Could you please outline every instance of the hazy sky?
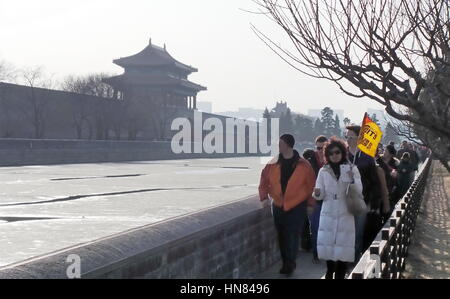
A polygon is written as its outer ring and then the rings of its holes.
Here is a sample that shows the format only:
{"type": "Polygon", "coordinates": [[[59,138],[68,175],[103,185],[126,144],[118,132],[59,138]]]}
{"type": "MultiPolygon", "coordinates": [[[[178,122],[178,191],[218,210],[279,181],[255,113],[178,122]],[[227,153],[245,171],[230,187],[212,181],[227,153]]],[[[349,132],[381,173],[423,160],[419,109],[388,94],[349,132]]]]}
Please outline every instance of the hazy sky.
{"type": "Polygon", "coordinates": [[[236,110],[240,107],[271,108],[277,100],[285,100],[294,111],[306,113],[308,109],[317,109],[329,106],[338,109],[345,109],[347,114],[352,120],[361,119],[366,108],[382,108],[370,100],[364,101],[353,99],[345,95],[331,82],[309,78],[292,69],[263,44],[251,30],[250,23],[254,24],[277,40],[285,40],[283,34],[263,16],[248,13],[242,10],[252,10],[255,6],[251,0],[94,0],[84,1],[62,0],[0,0],[0,60],[5,60],[18,67],[41,65],[58,80],[70,74],[80,75],[92,72],[122,73],[122,69],[112,63],[113,59],[135,54],[147,46],[150,36],[154,44],[162,46],[166,42],[169,53],[181,62],[197,67],[200,71],[189,78],[193,81],[208,87],[208,91],[200,93],[199,100],[213,102],[213,111],[236,110]]]}

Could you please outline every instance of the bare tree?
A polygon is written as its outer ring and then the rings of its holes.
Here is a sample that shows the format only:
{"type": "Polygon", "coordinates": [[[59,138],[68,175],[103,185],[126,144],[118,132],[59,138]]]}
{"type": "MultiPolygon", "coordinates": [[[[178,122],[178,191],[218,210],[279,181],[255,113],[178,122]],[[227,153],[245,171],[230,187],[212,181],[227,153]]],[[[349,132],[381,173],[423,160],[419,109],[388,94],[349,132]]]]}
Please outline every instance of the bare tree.
{"type": "MultiPolygon", "coordinates": [[[[398,135],[402,136],[415,143],[433,149],[433,156],[440,161],[450,173],[450,167],[449,162],[450,158],[450,138],[440,135],[414,123],[408,122],[394,121],[394,128],[398,135]]],[[[418,100],[432,109],[440,109],[439,103],[446,100],[442,98],[447,97],[450,93],[450,67],[446,66],[435,71],[431,71],[428,75],[427,80],[432,81],[428,88],[424,88],[418,100]]],[[[439,115],[448,122],[450,121],[449,116],[449,105],[444,109],[447,109],[434,112],[439,115]]],[[[415,114],[414,110],[409,113],[415,114]]]]}
{"type": "Polygon", "coordinates": [[[20,71],[23,82],[28,88],[26,99],[30,107],[22,107],[22,111],[31,123],[34,129],[34,138],[39,139],[44,138],[45,132],[45,114],[48,104],[43,91],[38,91],[38,88],[49,89],[51,88],[53,84],[52,79],[46,76],[42,67],[34,67],[30,68],[27,68],[20,71]]]}
{"type": "Polygon", "coordinates": [[[14,79],[15,81],[17,75],[17,71],[15,69],[11,64],[7,62],[2,60],[1,62],[0,60],[0,82],[14,82],[14,79]]]}
{"type": "Polygon", "coordinates": [[[120,101],[115,101],[113,105],[110,105],[109,109],[109,113],[111,117],[111,127],[114,133],[114,138],[119,141],[122,137],[122,132],[125,126],[126,114],[126,104],[122,101],[118,100],[120,101]]]}
{"type": "Polygon", "coordinates": [[[254,0],[262,12],[274,21],[287,35],[293,50],[288,50],[253,26],[255,33],[276,53],[294,68],[312,77],[330,80],[336,83],[343,92],[355,98],[369,98],[383,105],[390,116],[433,134],[438,139],[447,141],[450,136],[450,123],[448,119],[450,101],[449,96],[441,87],[434,85],[434,80],[427,80],[427,72],[438,71],[449,64],[450,46],[450,23],[449,18],[450,0],[393,0],[389,1],[359,0],[254,0]],[[426,87],[442,94],[429,106],[418,98],[426,87]]]}
{"type": "Polygon", "coordinates": [[[7,89],[2,86],[2,82],[14,82],[16,75],[16,71],[13,66],[5,61],[0,61],[0,138],[8,138],[12,136],[14,131],[14,126],[12,125],[13,111],[14,110],[9,99],[10,95],[7,91],[7,89]]]}
{"type": "Polygon", "coordinates": [[[351,120],[347,117],[345,118],[344,118],[343,122],[345,126],[349,126],[351,124],[351,120]]]}
{"type": "Polygon", "coordinates": [[[153,137],[158,140],[163,141],[168,137],[167,134],[170,129],[170,123],[178,114],[179,107],[176,107],[168,103],[169,96],[161,94],[159,95],[155,95],[151,93],[138,93],[134,95],[132,91],[127,91],[127,99],[124,104],[126,113],[125,114],[125,120],[127,127],[129,140],[134,140],[138,139],[139,134],[143,132],[146,128],[153,128],[153,137]]]}
{"type": "Polygon", "coordinates": [[[148,107],[148,102],[141,101],[137,99],[133,99],[126,102],[125,107],[126,114],[125,121],[127,132],[128,140],[137,140],[139,135],[148,125],[150,110],[148,107]]]}
{"type": "Polygon", "coordinates": [[[11,95],[7,88],[0,81],[0,138],[10,138],[13,136],[15,128],[13,124],[13,120],[15,113],[17,109],[17,105],[14,105],[14,101],[11,101],[11,95]]]}
{"type": "MultiPolygon", "coordinates": [[[[72,101],[70,107],[72,119],[74,124],[78,140],[83,138],[83,129],[86,125],[88,128],[88,139],[92,139],[93,131],[92,123],[90,119],[92,112],[89,106],[89,102],[84,98],[79,97],[78,101],[72,101]]],[[[76,93],[84,95],[88,92],[85,82],[84,78],[77,78],[72,76],[68,76],[61,84],[61,89],[65,91],[76,93]]]]}
{"type": "MultiPolygon", "coordinates": [[[[103,101],[97,101],[94,103],[85,98],[80,98],[78,102],[74,102],[71,108],[73,121],[78,138],[81,139],[83,134],[83,127],[88,126],[88,137],[90,140],[93,136],[94,127],[95,125],[95,137],[100,140],[109,139],[109,131],[113,122],[118,123],[113,119],[111,103],[103,101]]],[[[110,100],[114,99],[114,89],[103,81],[103,79],[109,77],[109,74],[101,73],[96,73],[83,76],[69,76],[62,82],[61,87],[64,91],[74,92],[79,94],[104,98],[110,100]]],[[[117,133],[117,123],[115,130],[117,133]]]]}
{"type": "Polygon", "coordinates": [[[168,131],[170,127],[170,123],[177,117],[178,113],[178,108],[168,104],[167,98],[162,97],[155,97],[151,103],[152,109],[150,109],[150,114],[149,114],[155,134],[158,140],[162,141],[166,141],[168,131]]]}

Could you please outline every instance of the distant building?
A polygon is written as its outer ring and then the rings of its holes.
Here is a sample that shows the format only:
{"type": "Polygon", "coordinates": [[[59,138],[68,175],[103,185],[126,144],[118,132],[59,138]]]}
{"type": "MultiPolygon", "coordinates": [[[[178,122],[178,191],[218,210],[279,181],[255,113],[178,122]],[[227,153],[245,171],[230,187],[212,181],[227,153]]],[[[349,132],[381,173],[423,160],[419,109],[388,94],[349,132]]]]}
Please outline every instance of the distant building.
{"type": "Polygon", "coordinates": [[[263,116],[264,110],[260,109],[250,108],[239,108],[238,111],[233,111],[217,112],[217,114],[235,118],[248,120],[259,121],[263,116]]]}
{"type": "Polygon", "coordinates": [[[274,108],[270,111],[271,117],[278,118],[283,114],[284,114],[287,112],[288,108],[287,102],[280,101],[282,102],[276,102],[276,107],[274,108]]]}
{"type": "Polygon", "coordinates": [[[166,46],[163,48],[153,45],[150,38],[149,45],[139,53],[131,56],[114,60],[115,64],[124,68],[124,74],[106,79],[103,81],[114,87],[117,97],[126,101],[135,100],[142,100],[154,102],[157,106],[164,105],[168,105],[174,107],[197,110],[197,94],[202,91],[207,90],[207,88],[192,82],[188,80],[188,76],[193,73],[198,71],[197,69],[182,63],[173,58],[167,51],[166,46]]]}
{"type": "MultiPolygon", "coordinates": [[[[170,122],[177,117],[188,118],[192,123],[194,112],[198,109],[197,94],[207,88],[188,80],[188,75],[199,70],[175,60],[168,52],[166,48],[153,45],[151,42],[138,54],[114,60],[114,63],[124,68],[124,74],[103,79],[103,82],[111,87],[111,94],[106,98],[70,92],[40,88],[0,82],[0,138],[74,139],[117,140],[169,140],[174,133],[170,129],[170,122]]],[[[225,121],[226,117],[209,113],[211,105],[203,118],[214,117],[225,121]]]]}

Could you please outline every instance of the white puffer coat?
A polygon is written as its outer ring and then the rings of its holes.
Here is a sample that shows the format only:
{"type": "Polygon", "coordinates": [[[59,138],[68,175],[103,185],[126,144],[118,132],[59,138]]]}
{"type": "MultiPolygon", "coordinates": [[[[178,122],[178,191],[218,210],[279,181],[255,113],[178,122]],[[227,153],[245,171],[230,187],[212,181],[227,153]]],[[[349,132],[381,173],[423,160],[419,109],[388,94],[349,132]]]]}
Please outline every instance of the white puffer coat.
{"type": "MultiPolygon", "coordinates": [[[[354,216],[348,212],[345,199],[348,183],[343,182],[342,177],[346,174],[342,174],[338,182],[333,171],[329,165],[325,165],[320,171],[316,183],[316,188],[320,189],[321,193],[319,197],[313,196],[318,200],[323,200],[322,210],[321,211],[317,244],[318,255],[321,260],[326,260],[348,262],[353,262],[355,257],[355,229],[354,216]]],[[[350,184],[351,192],[355,192],[362,193],[362,186],[361,177],[357,167],[352,167],[354,175],[355,184],[350,184]]]]}

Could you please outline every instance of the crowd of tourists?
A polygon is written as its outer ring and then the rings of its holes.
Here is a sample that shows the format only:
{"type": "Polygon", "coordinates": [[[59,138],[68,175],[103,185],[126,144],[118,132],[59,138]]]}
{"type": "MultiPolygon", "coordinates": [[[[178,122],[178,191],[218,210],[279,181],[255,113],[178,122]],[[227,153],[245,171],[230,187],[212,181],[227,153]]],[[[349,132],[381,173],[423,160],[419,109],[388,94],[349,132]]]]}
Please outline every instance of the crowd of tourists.
{"type": "Polygon", "coordinates": [[[361,130],[361,126],[347,126],[344,140],[334,137],[318,136],[315,140],[316,149],[306,149],[301,155],[295,148],[295,138],[288,134],[281,136],[279,143],[280,154],[272,159],[262,171],[259,188],[260,199],[264,207],[271,206],[278,238],[282,262],[280,274],[292,275],[296,268],[296,261],[301,239],[301,247],[306,250],[311,250],[313,254],[313,263],[327,262],[326,279],[344,279],[351,265],[355,265],[370,245],[391,214],[397,203],[405,194],[411,185],[420,165],[430,154],[429,149],[416,147],[404,140],[398,150],[393,141],[385,146],[380,143],[375,159],[358,150],[358,139],[361,130]]]}

